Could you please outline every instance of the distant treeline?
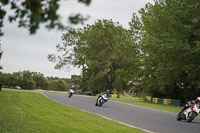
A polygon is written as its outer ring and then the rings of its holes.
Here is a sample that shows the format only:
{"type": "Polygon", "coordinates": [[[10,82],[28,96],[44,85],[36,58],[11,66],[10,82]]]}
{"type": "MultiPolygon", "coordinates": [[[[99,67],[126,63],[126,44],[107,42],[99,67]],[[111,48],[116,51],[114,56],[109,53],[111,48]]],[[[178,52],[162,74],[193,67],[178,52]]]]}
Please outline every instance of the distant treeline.
{"type": "Polygon", "coordinates": [[[20,72],[8,73],[0,73],[0,84],[5,87],[9,87],[14,88],[17,86],[19,86],[23,89],[37,89],[52,90],[63,91],[67,91],[70,87],[72,85],[76,85],[74,86],[79,87],[78,82],[77,80],[79,76],[75,75],[72,75],[71,79],[67,78],[49,77],[45,77],[42,73],[38,72],[22,71],[18,71],[20,72]]]}

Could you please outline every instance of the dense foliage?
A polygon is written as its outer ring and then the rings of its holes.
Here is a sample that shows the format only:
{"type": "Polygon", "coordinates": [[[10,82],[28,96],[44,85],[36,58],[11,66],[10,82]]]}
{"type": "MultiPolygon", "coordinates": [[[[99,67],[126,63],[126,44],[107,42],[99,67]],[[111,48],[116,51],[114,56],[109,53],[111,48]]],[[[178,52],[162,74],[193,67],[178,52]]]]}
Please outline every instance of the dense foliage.
{"type": "MultiPolygon", "coordinates": [[[[75,78],[72,82],[71,79],[54,77],[44,77],[44,75],[38,72],[23,71],[23,72],[5,73],[0,73],[0,84],[6,87],[16,88],[16,86],[20,86],[23,89],[40,89],[49,90],[64,91],[68,91],[71,85],[75,85],[77,88],[79,87],[77,78],[76,80],[75,78]]],[[[72,75],[72,77],[76,77],[78,78],[80,76],[74,75],[72,75]]]]}
{"type": "Polygon", "coordinates": [[[55,68],[59,68],[71,63],[78,66],[82,68],[82,77],[81,88],[84,90],[91,90],[94,92],[102,91],[106,89],[114,90],[115,88],[119,92],[123,91],[123,89],[128,89],[128,82],[134,80],[134,73],[138,70],[137,66],[138,60],[137,56],[139,52],[136,48],[136,45],[130,31],[125,29],[117,23],[115,23],[111,20],[99,20],[93,25],[89,25],[83,28],[84,29],[71,30],[66,34],[62,36],[64,43],[61,47],[61,45],[57,45],[58,51],[63,52],[62,55],[57,58],[53,55],[49,55],[49,59],[52,61],[56,61],[58,58],[58,63],[55,68]]]}
{"type": "MultiPolygon", "coordinates": [[[[44,24],[48,29],[52,29],[56,28],[60,30],[63,30],[67,28],[69,26],[67,26],[61,22],[61,16],[62,15],[58,14],[58,8],[59,10],[61,0],[1,0],[0,3],[0,36],[4,35],[3,34],[2,28],[6,14],[8,14],[8,10],[5,9],[10,7],[9,11],[9,15],[8,17],[10,22],[16,21],[18,22],[18,26],[21,27],[28,28],[30,33],[31,34],[35,33],[39,28],[41,24],[44,24]]],[[[87,18],[82,15],[82,14],[79,13],[74,15],[69,16],[69,21],[73,24],[83,23],[87,18]]],[[[91,2],[91,0],[78,0],[78,2],[83,3],[88,6],[91,2]]]]}
{"type": "Polygon", "coordinates": [[[200,95],[200,53],[200,11],[200,0],[156,0],[154,5],[150,4],[146,5],[146,7],[140,10],[141,17],[140,21],[141,25],[140,30],[140,36],[141,38],[140,43],[142,54],[141,58],[143,62],[142,68],[144,68],[141,75],[142,83],[142,87],[145,91],[154,96],[160,97],[164,97],[182,99],[191,99],[196,97],[200,95]]]}

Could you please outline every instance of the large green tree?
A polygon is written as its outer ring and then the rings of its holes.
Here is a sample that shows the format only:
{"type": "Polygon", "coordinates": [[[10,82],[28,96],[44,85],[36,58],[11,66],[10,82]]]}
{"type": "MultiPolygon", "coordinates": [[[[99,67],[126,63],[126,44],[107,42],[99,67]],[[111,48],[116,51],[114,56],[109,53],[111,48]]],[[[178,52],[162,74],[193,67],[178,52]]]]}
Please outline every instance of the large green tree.
{"type": "Polygon", "coordinates": [[[198,75],[200,74],[200,62],[199,64],[200,50],[199,48],[200,44],[200,18],[199,20],[200,12],[200,0],[194,0],[192,1],[188,0],[155,0],[155,4],[147,4],[146,7],[140,10],[141,19],[135,19],[138,17],[133,17],[132,22],[136,21],[138,23],[131,23],[132,31],[137,31],[139,28],[139,32],[141,55],[141,67],[143,71],[140,73],[141,85],[146,91],[154,96],[163,97],[175,98],[182,99],[190,99],[195,97],[200,94],[200,82],[199,84],[200,78],[198,75]]]}
{"type": "Polygon", "coordinates": [[[125,29],[118,23],[116,23],[111,20],[99,20],[93,25],[87,25],[86,27],[79,29],[73,29],[69,31],[62,37],[65,44],[61,45],[57,45],[57,49],[61,54],[57,59],[55,55],[49,55],[50,62],[51,61],[57,62],[56,68],[60,68],[67,65],[72,64],[82,68],[82,77],[81,88],[87,90],[92,90],[93,92],[100,91],[107,89],[113,90],[115,89],[120,92],[126,89],[129,81],[133,80],[133,76],[137,69],[138,58],[137,57],[139,51],[136,48],[136,44],[134,43],[134,39],[130,31],[125,29]]]}
{"type": "Polygon", "coordinates": [[[0,81],[1,85],[7,86],[11,85],[8,83],[9,79],[8,81],[10,74],[4,73],[0,73],[0,81]]]}
{"type": "Polygon", "coordinates": [[[30,71],[23,71],[22,73],[21,71],[22,78],[21,87],[25,89],[35,89],[36,85],[35,81],[33,79],[32,75],[30,71]]]}
{"type": "Polygon", "coordinates": [[[31,74],[33,78],[33,80],[34,80],[36,84],[36,88],[39,89],[46,89],[48,84],[46,79],[42,73],[36,72],[32,72],[31,74]]]}

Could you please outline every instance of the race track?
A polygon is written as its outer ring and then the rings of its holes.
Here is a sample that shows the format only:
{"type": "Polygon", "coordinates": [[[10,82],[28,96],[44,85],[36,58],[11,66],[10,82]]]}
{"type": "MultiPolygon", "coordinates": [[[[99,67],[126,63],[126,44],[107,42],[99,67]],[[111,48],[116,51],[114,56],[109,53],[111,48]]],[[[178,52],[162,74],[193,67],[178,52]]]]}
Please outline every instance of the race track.
{"type": "Polygon", "coordinates": [[[112,101],[109,101],[106,103],[101,107],[96,107],[95,104],[96,98],[84,96],[77,95],[73,95],[72,98],[68,98],[68,94],[63,94],[53,93],[43,92],[41,93],[50,99],[76,108],[77,108],[100,115],[129,125],[153,132],[158,133],[200,133],[200,120],[199,118],[195,118],[192,123],[185,122],[181,122],[176,120],[176,114],[159,111],[154,110],[136,106],[112,101]]]}

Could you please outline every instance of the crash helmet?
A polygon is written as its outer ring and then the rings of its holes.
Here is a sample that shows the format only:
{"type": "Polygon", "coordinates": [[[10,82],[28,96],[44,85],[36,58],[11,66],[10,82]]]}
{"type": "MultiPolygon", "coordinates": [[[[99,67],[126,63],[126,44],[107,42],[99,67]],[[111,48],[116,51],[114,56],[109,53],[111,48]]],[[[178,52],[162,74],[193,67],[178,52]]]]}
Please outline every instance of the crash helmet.
{"type": "Polygon", "coordinates": [[[105,92],[109,94],[111,92],[109,90],[105,90],[107,91],[105,92]]]}
{"type": "Polygon", "coordinates": [[[197,97],[196,100],[196,102],[200,102],[200,97],[197,97]]]}

